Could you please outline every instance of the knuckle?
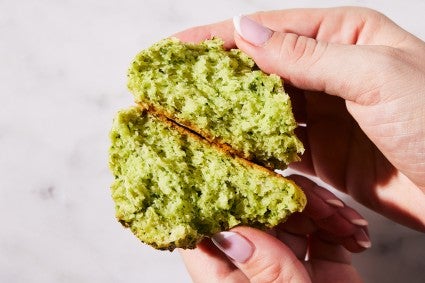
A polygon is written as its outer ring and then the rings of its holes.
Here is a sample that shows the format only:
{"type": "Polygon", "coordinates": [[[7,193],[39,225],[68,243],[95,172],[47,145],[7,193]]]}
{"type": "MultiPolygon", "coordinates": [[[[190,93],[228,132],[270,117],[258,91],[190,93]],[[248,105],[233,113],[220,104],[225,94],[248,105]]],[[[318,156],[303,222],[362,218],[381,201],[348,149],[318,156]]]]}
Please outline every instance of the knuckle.
{"type": "Polygon", "coordinates": [[[355,8],[348,8],[346,9],[350,12],[354,12],[350,9],[353,9],[357,10],[357,13],[362,15],[367,18],[371,19],[375,19],[377,20],[382,19],[387,17],[382,13],[378,11],[371,8],[365,7],[357,7],[355,8]]]}
{"type": "Polygon", "coordinates": [[[250,281],[254,283],[259,282],[257,283],[276,282],[284,282],[282,274],[282,268],[279,264],[273,263],[272,263],[265,267],[257,273],[252,276],[250,281]]]}
{"type": "Polygon", "coordinates": [[[384,83],[391,79],[395,75],[397,76],[404,72],[403,68],[405,65],[405,58],[404,54],[401,50],[394,48],[386,46],[381,46],[373,51],[374,55],[370,58],[374,58],[375,64],[378,69],[378,77],[382,79],[384,83]]]}
{"type": "Polygon", "coordinates": [[[271,260],[263,257],[258,259],[254,263],[250,264],[252,268],[250,271],[250,282],[259,283],[275,282],[273,283],[282,282],[293,282],[292,273],[287,271],[293,269],[294,262],[288,262],[286,263],[293,266],[283,266],[282,261],[271,260]]]}
{"type": "Polygon", "coordinates": [[[307,43],[307,38],[303,36],[299,36],[295,34],[287,33],[289,34],[283,34],[282,38],[282,42],[280,46],[280,54],[282,54],[282,57],[286,57],[290,60],[296,62],[305,57],[306,53],[307,43]]]}
{"type": "Polygon", "coordinates": [[[294,41],[294,43],[291,50],[295,60],[299,60],[306,57],[311,55],[311,49],[314,48],[315,42],[304,36],[295,36],[294,41]]]}
{"type": "Polygon", "coordinates": [[[303,64],[305,68],[311,67],[318,62],[325,52],[327,47],[327,43],[323,42],[316,41],[316,40],[308,37],[296,35],[296,34],[287,33],[282,35],[279,53],[281,58],[284,58],[288,61],[293,64],[303,64]]]}

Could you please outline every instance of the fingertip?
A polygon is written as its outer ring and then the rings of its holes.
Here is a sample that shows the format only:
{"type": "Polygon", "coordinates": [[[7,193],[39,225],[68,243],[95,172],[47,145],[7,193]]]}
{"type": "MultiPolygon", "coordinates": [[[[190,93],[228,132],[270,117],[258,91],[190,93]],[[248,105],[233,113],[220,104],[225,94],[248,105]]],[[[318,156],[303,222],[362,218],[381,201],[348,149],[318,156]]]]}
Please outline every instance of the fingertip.
{"type": "Polygon", "coordinates": [[[195,249],[178,249],[179,252],[184,262],[188,272],[194,282],[205,282],[206,278],[217,280],[216,282],[246,282],[246,277],[213,243],[209,237],[200,242],[195,249]]]}
{"type": "Polygon", "coordinates": [[[354,239],[355,239],[357,244],[361,247],[365,249],[368,249],[372,247],[372,244],[370,239],[368,235],[364,229],[362,228],[361,228],[357,230],[357,231],[354,235],[354,239]]]}
{"type": "Polygon", "coordinates": [[[345,238],[341,240],[341,245],[347,250],[352,253],[360,253],[365,251],[371,248],[372,246],[371,242],[367,240],[365,241],[360,240],[360,241],[356,239],[356,238],[353,234],[353,236],[345,238]]]}
{"type": "Polygon", "coordinates": [[[337,208],[342,208],[344,207],[344,203],[340,200],[336,199],[327,199],[324,201],[328,204],[337,208]]]}
{"type": "Polygon", "coordinates": [[[298,259],[291,249],[278,239],[264,231],[248,227],[238,227],[231,230],[232,233],[235,233],[242,237],[251,244],[249,248],[245,243],[241,243],[241,247],[245,247],[245,249],[253,248],[249,256],[242,262],[234,261],[235,265],[245,274],[248,279],[254,279],[259,282],[274,282],[274,280],[280,280],[286,283],[288,278],[292,278],[295,274],[296,279],[302,281],[309,277],[304,267],[304,266],[298,259]]]}
{"type": "Polygon", "coordinates": [[[243,16],[241,13],[240,15],[234,16],[233,19],[233,23],[235,30],[237,33],[237,34],[241,35],[241,30],[240,23],[241,19],[243,16]]]}
{"type": "Polygon", "coordinates": [[[238,15],[233,18],[234,27],[237,33],[247,42],[255,46],[262,46],[270,39],[274,32],[269,28],[264,26],[260,23],[244,15],[238,15]]]}
{"type": "Polygon", "coordinates": [[[363,226],[368,226],[368,221],[364,219],[360,219],[361,218],[357,219],[350,219],[350,222],[354,224],[354,225],[363,226]]]}
{"type": "Polygon", "coordinates": [[[171,36],[177,38],[183,42],[194,43],[199,43],[209,39],[216,38],[221,38],[224,42],[224,48],[227,49],[235,48],[234,32],[233,25],[231,20],[227,20],[212,24],[193,27],[187,29],[176,33],[171,36]]]}
{"type": "Polygon", "coordinates": [[[247,238],[243,236],[239,233],[231,231],[223,231],[225,232],[220,232],[216,234],[212,237],[212,241],[215,245],[218,248],[229,257],[233,260],[239,263],[243,263],[247,261],[252,255],[255,249],[254,245],[247,238]]]}
{"type": "Polygon", "coordinates": [[[368,225],[368,221],[362,217],[359,213],[350,207],[347,206],[339,210],[339,212],[342,216],[343,217],[353,224],[357,226],[363,227],[367,227],[368,225]]]}

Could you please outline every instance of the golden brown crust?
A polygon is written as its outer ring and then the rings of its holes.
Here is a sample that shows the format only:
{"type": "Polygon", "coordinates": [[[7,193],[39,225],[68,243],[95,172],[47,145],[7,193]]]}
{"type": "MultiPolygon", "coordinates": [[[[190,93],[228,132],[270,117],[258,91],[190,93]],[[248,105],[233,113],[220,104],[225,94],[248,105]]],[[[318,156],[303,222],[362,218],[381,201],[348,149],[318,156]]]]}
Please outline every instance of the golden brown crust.
{"type": "Polygon", "coordinates": [[[140,104],[139,105],[143,112],[156,118],[167,125],[171,128],[179,132],[180,134],[188,136],[199,141],[203,143],[207,146],[215,149],[226,154],[229,158],[233,158],[237,160],[237,161],[255,169],[262,171],[270,175],[280,177],[278,178],[283,178],[288,181],[293,182],[285,178],[281,175],[270,169],[255,163],[251,160],[249,160],[239,156],[231,147],[226,144],[222,144],[210,141],[199,134],[197,132],[185,127],[159,112],[160,111],[155,111],[153,107],[147,108],[140,104]]]}
{"type": "MultiPolygon", "coordinates": [[[[254,162],[241,157],[234,153],[229,146],[209,141],[190,129],[181,125],[158,111],[154,111],[152,107],[148,108],[143,105],[139,105],[140,115],[143,117],[147,116],[149,118],[154,119],[159,123],[163,123],[170,132],[176,132],[184,137],[188,138],[190,142],[201,142],[205,147],[213,149],[226,155],[227,158],[232,159],[241,164],[254,170],[258,170],[263,172],[269,176],[282,179],[285,183],[291,183],[294,187],[298,187],[293,181],[285,178],[281,175],[265,167],[255,163],[254,162]]],[[[196,248],[197,244],[208,236],[203,236],[198,239],[189,241],[183,244],[182,243],[170,242],[166,244],[160,244],[153,242],[146,243],[156,249],[173,251],[176,247],[187,249],[192,249],[196,248]]],[[[121,224],[125,227],[131,227],[130,224],[122,220],[118,219],[121,224]]],[[[251,227],[256,227],[256,223],[252,223],[251,227]]],[[[263,228],[265,226],[258,226],[263,228]]]]}
{"type": "Polygon", "coordinates": [[[180,119],[173,113],[165,110],[165,108],[158,108],[151,104],[143,103],[138,103],[142,108],[147,109],[151,112],[156,113],[164,116],[178,124],[198,134],[210,142],[222,146],[226,147],[228,151],[232,152],[243,158],[251,160],[253,159],[253,155],[248,155],[234,149],[231,146],[224,142],[222,138],[213,136],[208,132],[198,127],[194,124],[187,120],[180,119]]]}
{"type": "MultiPolygon", "coordinates": [[[[238,151],[225,142],[220,137],[216,137],[212,136],[207,132],[186,120],[180,119],[173,113],[165,110],[164,108],[160,108],[156,107],[152,104],[140,102],[136,103],[143,109],[149,110],[149,113],[153,113],[159,116],[162,116],[194,133],[213,144],[233,155],[249,161],[262,167],[265,167],[271,170],[276,169],[276,165],[272,162],[266,162],[258,160],[255,160],[253,155],[245,154],[244,152],[238,151]]],[[[278,162],[280,165],[279,169],[284,169],[286,166],[280,162],[278,162]]]]}

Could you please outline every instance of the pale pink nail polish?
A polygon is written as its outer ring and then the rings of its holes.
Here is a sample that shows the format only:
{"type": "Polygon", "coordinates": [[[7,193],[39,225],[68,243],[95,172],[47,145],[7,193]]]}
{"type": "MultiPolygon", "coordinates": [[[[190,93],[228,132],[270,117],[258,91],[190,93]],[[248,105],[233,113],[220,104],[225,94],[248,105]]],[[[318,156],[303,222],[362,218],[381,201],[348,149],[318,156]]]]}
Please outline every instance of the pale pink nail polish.
{"type": "Polygon", "coordinates": [[[252,20],[244,15],[234,16],[233,20],[234,26],[238,34],[247,41],[254,45],[259,46],[263,45],[273,35],[273,31],[268,28],[263,26],[257,22],[252,20]]]}
{"type": "Polygon", "coordinates": [[[367,220],[363,219],[350,219],[350,222],[356,225],[361,226],[368,226],[368,224],[367,220]]]}
{"type": "Polygon", "coordinates": [[[362,217],[359,213],[350,207],[347,206],[342,209],[339,209],[339,213],[347,220],[353,224],[359,226],[363,227],[368,226],[368,221],[362,217]]]}
{"type": "Polygon", "coordinates": [[[344,207],[344,203],[342,201],[335,199],[327,199],[329,200],[325,200],[325,202],[335,207],[340,208],[344,207]]]}
{"type": "Polygon", "coordinates": [[[229,257],[235,261],[241,263],[246,262],[251,256],[254,250],[253,244],[245,238],[239,234],[234,232],[222,232],[215,234],[212,238],[213,243],[223,252],[229,257]]]}
{"type": "Polygon", "coordinates": [[[358,245],[364,248],[370,248],[372,245],[370,240],[368,236],[364,230],[363,229],[359,229],[354,235],[354,237],[358,245]]]}

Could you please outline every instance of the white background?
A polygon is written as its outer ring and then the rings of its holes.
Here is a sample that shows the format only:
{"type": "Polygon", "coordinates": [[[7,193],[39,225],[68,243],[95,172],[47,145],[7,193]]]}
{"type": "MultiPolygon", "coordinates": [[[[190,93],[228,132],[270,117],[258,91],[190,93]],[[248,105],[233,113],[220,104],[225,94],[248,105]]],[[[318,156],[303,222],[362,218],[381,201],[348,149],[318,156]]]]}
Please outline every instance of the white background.
{"type": "MultiPolygon", "coordinates": [[[[107,167],[108,133],[114,112],[132,104],[132,97],[126,89],[126,70],[133,57],[138,51],[175,32],[193,26],[222,20],[241,13],[295,7],[324,7],[342,5],[354,5],[367,6],[382,11],[404,28],[421,38],[425,39],[424,1],[334,1],[222,0],[200,1],[196,0],[80,1],[10,1],[0,0],[0,272],[0,282],[186,282],[190,281],[177,253],[159,252],[142,244],[116,221],[108,187],[113,179],[107,167]]],[[[399,226],[357,205],[368,219],[373,243],[372,249],[353,258],[366,282],[425,282],[425,235],[399,226]]]]}

